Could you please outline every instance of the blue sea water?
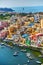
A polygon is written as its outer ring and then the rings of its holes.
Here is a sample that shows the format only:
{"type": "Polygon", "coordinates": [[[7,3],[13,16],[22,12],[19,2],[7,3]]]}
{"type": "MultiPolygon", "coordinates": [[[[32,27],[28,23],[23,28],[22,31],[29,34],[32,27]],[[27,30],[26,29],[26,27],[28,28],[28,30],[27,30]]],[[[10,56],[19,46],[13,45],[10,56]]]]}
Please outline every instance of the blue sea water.
{"type": "Polygon", "coordinates": [[[29,7],[15,7],[11,8],[16,12],[21,13],[28,13],[33,12],[31,13],[39,12],[43,12],[43,6],[31,6],[29,7]]]}
{"type": "MultiPolygon", "coordinates": [[[[31,60],[27,58],[25,53],[21,52],[19,47],[15,47],[11,48],[4,46],[3,45],[2,49],[0,45],[0,65],[19,65],[17,64],[24,65],[24,64],[31,65],[39,65],[41,64],[37,64],[36,61],[37,60],[39,59],[35,58],[34,60],[31,60]],[[13,56],[13,55],[15,51],[19,51],[19,55],[16,57],[13,56]],[[31,61],[29,62],[31,63],[27,63],[27,60],[31,61]]],[[[31,52],[31,51],[30,50],[30,52],[31,52]]]]}

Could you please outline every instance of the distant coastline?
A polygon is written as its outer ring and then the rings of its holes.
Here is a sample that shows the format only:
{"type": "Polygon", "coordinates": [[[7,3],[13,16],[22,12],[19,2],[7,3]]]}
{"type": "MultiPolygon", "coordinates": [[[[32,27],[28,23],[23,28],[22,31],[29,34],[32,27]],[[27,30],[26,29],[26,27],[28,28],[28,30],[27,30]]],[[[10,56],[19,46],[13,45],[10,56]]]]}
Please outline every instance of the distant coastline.
{"type": "Polygon", "coordinates": [[[18,13],[28,13],[33,12],[31,13],[39,12],[43,12],[43,6],[31,6],[27,7],[12,7],[13,10],[18,13]]]}
{"type": "Polygon", "coordinates": [[[23,13],[30,13],[30,12],[34,13],[39,12],[43,12],[43,6],[30,6],[28,7],[17,7],[5,8],[0,8],[0,11],[11,12],[23,13]]]}

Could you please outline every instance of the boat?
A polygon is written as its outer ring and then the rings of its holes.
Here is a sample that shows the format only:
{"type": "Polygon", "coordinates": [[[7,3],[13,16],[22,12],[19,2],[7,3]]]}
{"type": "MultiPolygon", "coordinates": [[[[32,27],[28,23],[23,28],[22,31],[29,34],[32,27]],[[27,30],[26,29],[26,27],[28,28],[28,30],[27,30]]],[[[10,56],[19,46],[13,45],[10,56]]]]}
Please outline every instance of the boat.
{"type": "Polygon", "coordinates": [[[29,63],[31,61],[28,60],[27,62],[29,63]]]}
{"type": "Polygon", "coordinates": [[[21,44],[18,45],[21,47],[23,47],[23,45],[21,44]]]}
{"type": "Polygon", "coordinates": [[[30,53],[26,53],[27,57],[32,60],[33,58],[33,56],[32,58],[30,53]]]}
{"type": "Polygon", "coordinates": [[[26,50],[22,49],[21,52],[26,52],[26,50]]]}
{"type": "Polygon", "coordinates": [[[36,63],[41,64],[41,62],[40,61],[36,61],[36,63]]]}
{"type": "Polygon", "coordinates": [[[32,60],[33,59],[30,55],[29,58],[30,59],[32,60]]]}
{"type": "Polygon", "coordinates": [[[4,45],[4,43],[0,43],[0,45],[4,45]]]}
{"type": "Polygon", "coordinates": [[[26,56],[29,57],[30,55],[30,53],[26,53],[26,56]]]}
{"type": "Polygon", "coordinates": [[[13,56],[18,56],[18,52],[14,52],[13,56]]]}
{"type": "Polygon", "coordinates": [[[42,58],[43,58],[43,55],[40,55],[37,57],[42,58]]]}
{"type": "Polygon", "coordinates": [[[3,45],[4,45],[4,43],[0,43],[3,45]]]}

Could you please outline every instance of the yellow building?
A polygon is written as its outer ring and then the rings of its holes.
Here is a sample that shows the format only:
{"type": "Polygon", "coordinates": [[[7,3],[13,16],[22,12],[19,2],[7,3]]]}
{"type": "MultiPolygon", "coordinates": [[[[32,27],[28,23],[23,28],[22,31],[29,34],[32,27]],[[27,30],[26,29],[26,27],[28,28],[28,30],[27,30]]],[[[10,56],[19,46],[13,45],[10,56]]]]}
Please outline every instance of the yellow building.
{"type": "Polygon", "coordinates": [[[43,28],[43,19],[41,19],[40,23],[41,21],[41,28],[43,28]]]}
{"type": "Polygon", "coordinates": [[[25,22],[24,25],[26,26],[30,24],[30,22],[25,22]]]}
{"type": "Polygon", "coordinates": [[[29,18],[31,22],[34,22],[34,17],[31,17],[29,18]]]}

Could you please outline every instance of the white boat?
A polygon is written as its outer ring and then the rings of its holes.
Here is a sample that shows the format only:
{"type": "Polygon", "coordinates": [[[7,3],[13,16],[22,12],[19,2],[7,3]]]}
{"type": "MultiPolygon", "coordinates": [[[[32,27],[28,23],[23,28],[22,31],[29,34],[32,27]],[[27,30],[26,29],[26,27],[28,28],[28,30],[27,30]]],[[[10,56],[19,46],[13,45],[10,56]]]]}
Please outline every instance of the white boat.
{"type": "Polygon", "coordinates": [[[4,43],[0,43],[0,45],[4,45],[4,43]]]}
{"type": "Polygon", "coordinates": [[[31,61],[28,60],[27,62],[29,63],[31,61]]]}
{"type": "Polygon", "coordinates": [[[36,63],[41,64],[41,62],[40,61],[36,61],[36,63]]]}
{"type": "Polygon", "coordinates": [[[21,44],[18,45],[21,47],[23,47],[23,45],[21,44]]]}
{"type": "Polygon", "coordinates": [[[43,56],[43,55],[40,55],[37,57],[42,58],[43,56]]]}
{"type": "Polygon", "coordinates": [[[22,49],[21,52],[26,52],[26,50],[22,49]]]}
{"type": "Polygon", "coordinates": [[[12,55],[14,56],[18,56],[18,52],[16,52],[12,55]]]}
{"type": "Polygon", "coordinates": [[[4,45],[4,43],[0,43],[3,45],[4,45]]]}
{"type": "Polygon", "coordinates": [[[30,55],[30,53],[26,53],[26,56],[29,57],[30,55]]]}
{"type": "Polygon", "coordinates": [[[29,58],[30,59],[32,60],[33,59],[30,55],[29,58]]]}

